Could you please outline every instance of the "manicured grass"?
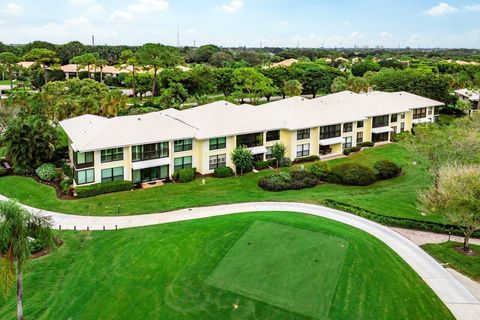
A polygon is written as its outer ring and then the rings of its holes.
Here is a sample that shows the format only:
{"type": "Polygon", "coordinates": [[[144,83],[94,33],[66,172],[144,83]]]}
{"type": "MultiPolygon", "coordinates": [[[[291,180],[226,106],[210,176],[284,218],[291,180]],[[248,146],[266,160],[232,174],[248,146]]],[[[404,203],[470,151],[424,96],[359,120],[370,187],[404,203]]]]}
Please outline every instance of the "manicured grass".
{"type": "Polygon", "coordinates": [[[240,294],[303,315],[323,319],[327,318],[339,276],[343,266],[348,247],[348,242],[342,238],[330,236],[324,233],[311,231],[281,224],[261,221],[255,221],[227,253],[207,279],[207,283],[216,287],[240,294]]]}
{"type": "Polygon", "coordinates": [[[475,256],[467,256],[454,249],[454,247],[462,246],[462,243],[452,242],[451,241],[439,244],[427,244],[422,246],[422,248],[439,261],[446,264],[450,267],[472,278],[473,279],[480,280],[480,245],[470,245],[472,249],[476,254],[475,256]]]}
{"type": "Polygon", "coordinates": [[[332,199],[367,209],[385,215],[435,221],[440,221],[439,216],[423,216],[416,208],[416,200],[418,190],[429,186],[431,180],[429,175],[421,165],[413,165],[414,156],[398,145],[394,144],[376,148],[368,149],[347,158],[334,160],[328,162],[332,165],[348,161],[352,161],[370,165],[381,159],[389,159],[401,165],[405,171],[405,175],[389,180],[381,181],[367,187],[357,187],[328,184],[320,185],[315,188],[280,192],[266,192],[256,185],[261,176],[272,174],[274,170],[265,170],[259,173],[250,173],[242,177],[221,178],[206,178],[206,184],[202,185],[199,179],[189,183],[169,183],[161,187],[110,194],[75,200],[59,200],[56,196],[53,188],[39,184],[30,178],[12,176],[0,177],[0,194],[17,199],[22,203],[43,209],[67,213],[87,215],[126,215],[170,211],[176,209],[202,206],[255,201],[292,201],[316,204],[320,204],[326,199],[332,199]]]}
{"type": "MultiPolygon", "coordinates": [[[[297,301],[286,292],[295,279],[288,279],[299,270],[286,270],[279,264],[271,265],[267,275],[262,269],[256,277],[267,276],[268,281],[274,282],[273,277],[286,278],[287,288],[276,287],[275,293],[286,298],[285,306],[279,307],[267,302],[211,285],[206,281],[234,246],[251,235],[248,230],[257,221],[294,228],[296,232],[289,233],[292,241],[297,241],[298,249],[289,244],[284,250],[268,253],[275,260],[298,259],[306,264],[313,259],[310,245],[325,247],[326,253],[322,253],[327,261],[336,264],[332,249],[335,244],[312,240],[312,234],[318,233],[318,238],[335,239],[348,243],[343,265],[339,267],[336,288],[322,281],[324,276],[313,273],[330,272],[326,264],[305,269],[313,276],[296,280],[311,288],[315,287],[318,295],[323,290],[334,290],[328,312],[328,319],[453,319],[448,310],[412,269],[380,241],[362,231],[340,223],[321,218],[293,213],[268,212],[232,215],[142,228],[103,232],[61,233],[66,243],[53,254],[34,261],[25,276],[25,311],[27,319],[281,319],[312,319],[287,309],[297,301]]],[[[258,242],[263,246],[238,265],[254,272],[250,264],[266,265],[267,260],[259,254],[275,249],[275,242],[258,242]]],[[[0,319],[10,319],[15,317],[15,300],[13,291],[7,300],[0,300],[0,319]]],[[[255,240],[267,239],[272,230],[259,228],[254,231],[255,240]]],[[[298,290],[303,290],[302,284],[298,283],[298,290]]]]}

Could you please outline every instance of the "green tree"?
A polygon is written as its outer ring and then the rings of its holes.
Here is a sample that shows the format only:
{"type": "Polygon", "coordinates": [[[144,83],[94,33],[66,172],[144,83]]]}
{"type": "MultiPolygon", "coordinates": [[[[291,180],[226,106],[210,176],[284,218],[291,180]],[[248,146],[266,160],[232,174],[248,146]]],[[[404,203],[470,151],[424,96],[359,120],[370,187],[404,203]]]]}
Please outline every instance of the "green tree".
{"type": "Polygon", "coordinates": [[[177,48],[161,45],[162,44],[147,43],[138,49],[137,54],[139,63],[141,64],[144,69],[153,71],[152,84],[152,100],[156,94],[156,84],[158,71],[164,68],[169,68],[174,67],[178,65],[182,62],[182,58],[177,48]]]}
{"type": "Polygon", "coordinates": [[[53,249],[55,246],[51,218],[28,212],[28,211],[12,200],[7,202],[0,202],[0,250],[5,250],[0,257],[0,287],[6,297],[16,281],[17,294],[17,320],[24,320],[23,303],[23,274],[26,267],[31,256],[32,245],[31,239],[43,244],[45,249],[53,249]]]}
{"type": "Polygon", "coordinates": [[[33,61],[42,68],[45,83],[48,83],[47,68],[50,66],[57,64],[59,60],[56,55],[56,52],[47,49],[37,48],[33,49],[24,56],[25,61],[33,61]]]}
{"type": "Polygon", "coordinates": [[[94,66],[99,58],[98,54],[90,53],[86,53],[79,56],[75,56],[72,60],[73,63],[77,64],[77,78],[78,76],[78,71],[86,67],[87,69],[89,79],[91,76],[91,66],[94,66]]]}
{"type": "Polygon", "coordinates": [[[19,59],[16,55],[10,52],[3,52],[1,53],[0,54],[0,65],[2,65],[7,71],[9,76],[10,84],[10,88],[13,89],[13,72],[19,59]]]}
{"type": "Polygon", "coordinates": [[[296,63],[290,67],[292,70],[292,72],[296,72],[302,75],[302,79],[299,79],[302,83],[305,94],[311,94],[315,98],[318,92],[329,93],[330,89],[335,78],[340,75],[339,70],[318,64],[312,63],[296,63]]]}
{"type": "Polygon", "coordinates": [[[230,68],[215,68],[214,71],[215,82],[217,90],[221,91],[224,95],[226,97],[230,96],[234,91],[233,74],[234,69],[230,68]]]}
{"type": "Polygon", "coordinates": [[[104,83],[103,76],[103,71],[104,67],[108,65],[108,63],[105,59],[99,58],[97,58],[94,63],[95,71],[96,71],[98,67],[98,69],[100,72],[100,82],[103,83],[104,83]]]}
{"type": "Polygon", "coordinates": [[[288,96],[292,97],[293,96],[298,96],[302,94],[303,88],[302,84],[297,80],[287,80],[289,81],[285,81],[283,86],[283,90],[282,90],[285,95],[288,96]]]}
{"type": "Polygon", "coordinates": [[[244,172],[251,170],[252,167],[253,169],[253,161],[252,154],[250,150],[244,146],[239,146],[231,152],[231,157],[232,161],[235,166],[237,173],[240,172],[240,175],[243,175],[244,172]]]}
{"type": "Polygon", "coordinates": [[[476,230],[480,230],[480,165],[474,165],[460,166],[458,165],[447,165],[440,168],[437,181],[437,186],[432,187],[428,190],[421,193],[419,197],[422,209],[431,214],[440,214],[447,218],[448,221],[458,226],[464,232],[464,241],[463,248],[466,253],[470,251],[469,241],[471,236],[476,230]]]}
{"type": "Polygon", "coordinates": [[[207,63],[213,55],[214,54],[221,51],[221,49],[217,46],[210,44],[202,46],[194,50],[192,58],[191,57],[192,62],[197,63],[207,63]]]}
{"type": "Polygon", "coordinates": [[[138,69],[140,65],[138,58],[138,56],[131,50],[125,50],[121,52],[121,53],[118,66],[119,69],[124,69],[128,70],[132,77],[132,85],[133,95],[135,98],[137,94],[136,89],[136,81],[138,70],[138,69]]]}
{"type": "Polygon", "coordinates": [[[272,147],[272,155],[273,157],[276,161],[276,167],[278,168],[281,161],[284,158],[287,151],[287,147],[282,143],[276,142],[272,147]]]}
{"type": "MultiPolygon", "coordinates": [[[[292,69],[285,67],[276,67],[272,68],[265,68],[261,70],[262,74],[264,74],[264,75],[272,80],[272,85],[279,90],[282,95],[282,98],[285,98],[286,94],[284,91],[285,87],[284,86],[285,82],[294,79],[294,75],[289,71],[292,69]]],[[[300,75],[299,79],[303,79],[300,75]]],[[[298,76],[298,72],[296,75],[298,76]]]]}
{"type": "Polygon", "coordinates": [[[362,77],[365,73],[369,71],[373,71],[375,72],[380,70],[380,65],[376,62],[372,60],[368,59],[363,61],[356,63],[352,65],[351,70],[352,74],[357,77],[362,77]]]}
{"type": "Polygon", "coordinates": [[[193,96],[198,100],[200,96],[215,93],[215,84],[216,80],[215,76],[214,69],[208,66],[196,66],[186,73],[186,74],[181,82],[191,96],[193,96]]]}
{"type": "Polygon", "coordinates": [[[456,103],[454,108],[459,110],[465,112],[471,109],[472,108],[472,104],[468,101],[463,100],[459,99],[456,103]]]}
{"type": "Polygon", "coordinates": [[[118,113],[127,109],[127,104],[128,100],[127,96],[123,94],[120,90],[111,90],[102,101],[100,111],[100,115],[107,117],[112,117],[117,116],[118,113]]]}
{"type": "Polygon", "coordinates": [[[365,93],[369,91],[370,86],[368,82],[365,78],[361,77],[357,77],[351,76],[347,81],[349,86],[349,90],[353,92],[360,93],[365,93]]]}
{"type": "Polygon", "coordinates": [[[58,135],[54,128],[41,117],[37,116],[29,116],[25,117],[17,117],[10,121],[1,138],[2,143],[6,149],[7,156],[12,162],[15,168],[32,170],[38,167],[42,164],[51,160],[54,154],[56,145],[58,140],[58,135]]]}
{"type": "Polygon", "coordinates": [[[339,77],[335,78],[331,86],[331,91],[335,93],[340,92],[347,90],[348,90],[349,87],[347,81],[348,80],[343,77],[339,77]]]}
{"type": "Polygon", "coordinates": [[[233,56],[229,53],[228,52],[220,51],[221,52],[216,52],[212,54],[209,60],[209,64],[215,67],[225,67],[234,60],[233,56]]]}
{"type": "Polygon", "coordinates": [[[233,76],[233,80],[235,87],[235,94],[243,100],[245,97],[249,98],[252,104],[257,104],[262,96],[266,93],[272,90],[272,80],[268,78],[253,68],[241,68],[234,71],[233,76]]]}

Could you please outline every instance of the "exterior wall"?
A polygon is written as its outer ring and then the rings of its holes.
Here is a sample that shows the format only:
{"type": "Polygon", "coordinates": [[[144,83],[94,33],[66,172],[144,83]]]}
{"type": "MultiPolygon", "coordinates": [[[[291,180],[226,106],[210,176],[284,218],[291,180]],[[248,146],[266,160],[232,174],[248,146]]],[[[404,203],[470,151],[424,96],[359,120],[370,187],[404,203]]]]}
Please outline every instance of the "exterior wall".
{"type": "Polygon", "coordinates": [[[236,141],[234,136],[227,136],[226,139],[226,148],[222,149],[213,150],[209,150],[209,144],[210,139],[200,140],[201,145],[198,150],[201,154],[198,155],[200,162],[200,166],[196,168],[198,172],[202,174],[210,174],[215,171],[209,169],[209,160],[210,156],[220,155],[225,154],[226,156],[226,165],[234,169],[234,166],[231,160],[230,153],[235,149],[236,145],[236,141]]]}

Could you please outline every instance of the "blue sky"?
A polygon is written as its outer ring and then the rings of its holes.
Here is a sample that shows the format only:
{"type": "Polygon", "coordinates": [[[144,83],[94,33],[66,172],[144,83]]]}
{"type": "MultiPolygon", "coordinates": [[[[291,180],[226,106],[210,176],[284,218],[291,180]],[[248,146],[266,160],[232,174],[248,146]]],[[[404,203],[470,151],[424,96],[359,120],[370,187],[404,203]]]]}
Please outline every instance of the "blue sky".
{"type": "Polygon", "coordinates": [[[177,24],[180,31],[180,45],[187,45],[212,43],[224,46],[259,46],[261,41],[263,46],[318,47],[364,46],[405,47],[457,47],[480,48],[480,0],[464,1],[396,0],[329,0],[312,1],[300,0],[204,0],[197,1],[175,0],[64,0],[60,1],[38,0],[0,0],[0,41],[7,43],[23,43],[39,39],[56,43],[62,43],[74,40],[89,44],[94,33],[97,44],[141,44],[147,42],[157,42],[176,45],[177,24]]]}

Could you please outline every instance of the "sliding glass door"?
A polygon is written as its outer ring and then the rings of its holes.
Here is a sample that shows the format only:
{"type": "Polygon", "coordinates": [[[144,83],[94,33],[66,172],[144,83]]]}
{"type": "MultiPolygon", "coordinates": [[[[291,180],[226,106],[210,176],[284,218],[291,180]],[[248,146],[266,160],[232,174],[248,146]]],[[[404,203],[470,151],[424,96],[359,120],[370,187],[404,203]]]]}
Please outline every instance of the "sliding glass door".
{"type": "Polygon", "coordinates": [[[154,167],[137,170],[133,170],[132,175],[132,181],[135,183],[143,183],[155,181],[159,180],[163,180],[168,178],[169,169],[169,165],[164,165],[162,166],[154,167]]]}

